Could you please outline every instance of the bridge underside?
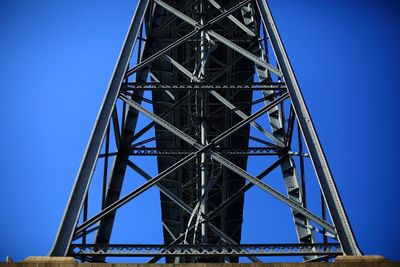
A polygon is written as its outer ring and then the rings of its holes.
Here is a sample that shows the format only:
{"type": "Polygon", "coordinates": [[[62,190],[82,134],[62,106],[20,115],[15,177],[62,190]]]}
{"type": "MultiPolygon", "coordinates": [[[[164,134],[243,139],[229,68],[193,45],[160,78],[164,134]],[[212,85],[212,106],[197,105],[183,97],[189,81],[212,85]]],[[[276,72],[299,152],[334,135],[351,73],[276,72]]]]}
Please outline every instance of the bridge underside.
{"type": "MultiPolygon", "coordinates": [[[[238,123],[241,119],[214,97],[206,93],[204,96],[206,101],[205,116],[200,118],[199,96],[202,92],[192,90],[188,87],[187,91],[182,90],[173,94],[174,99],[163,91],[153,91],[153,101],[166,104],[154,106],[155,115],[161,115],[167,112],[174,102],[185,97],[188,99],[180,108],[164,117],[165,120],[199,140],[200,136],[200,120],[205,119],[207,140],[213,139],[223,131],[238,123]]],[[[236,52],[226,46],[216,43],[208,47],[209,53],[205,68],[205,73],[200,82],[224,83],[245,83],[253,81],[255,69],[253,62],[242,56],[239,60],[236,52]]],[[[172,40],[176,40],[189,33],[193,28],[189,25],[176,18],[161,7],[157,6],[150,22],[148,15],[148,21],[150,26],[146,49],[159,51],[172,40]]],[[[200,159],[198,158],[168,176],[160,183],[194,209],[200,197],[200,159]]],[[[223,202],[244,185],[245,179],[221,166],[217,162],[207,161],[208,179],[215,181],[208,193],[207,209],[212,210],[223,202]]],[[[162,219],[164,226],[164,243],[169,244],[186,231],[191,215],[183,210],[169,198],[161,194],[162,219]]],[[[240,244],[243,208],[243,196],[236,200],[219,214],[209,221],[239,244],[240,244]]],[[[150,69],[154,81],[169,84],[181,84],[196,82],[172,66],[165,56],[152,64],[150,69]]],[[[199,43],[199,38],[194,38],[167,55],[179,62],[184,62],[183,66],[192,73],[196,74],[196,69],[200,62],[199,43]]],[[[161,126],[155,126],[157,149],[183,149],[191,147],[161,126]]],[[[250,103],[252,99],[252,92],[240,90],[222,90],[216,91],[247,114],[250,114],[250,103]]],[[[241,45],[248,50],[257,43],[257,38],[252,39],[232,25],[228,27],[221,23],[212,28],[231,40],[240,40],[241,45]]],[[[241,149],[246,149],[248,145],[249,126],[247,126],[220,144],[220,148],[241,149]]],[[[161,155],[157,157],[159,173],[164,170],[184,156],[161,155]]],[[[185,1],[165,1],[171,6],[188,7],[185,13],[192,17],[199,18],[199,11],[195,9],[185,1]]],[[[229,156],[231,161],[246,170],[247,160],[246,154],[239,156],[229,156]]],[[[208,231],[208,244],[219,244],[223,243],[220,236],[216,235],[213,231],[208,231]]],[[[208,8],[203,12],[209,19],[219,15],[219,10],[208,8]]],[[[195,243],[193,232],[187,234],[186,242],[195,243]]],[[[240,10],[232,14],[242,21],[242,16],[240,10]]],[[[237,1],[224,1],[224,6],[231,6],[237,1]]],[[[222,261],[218,257],[214,261],[222,261]]]]}

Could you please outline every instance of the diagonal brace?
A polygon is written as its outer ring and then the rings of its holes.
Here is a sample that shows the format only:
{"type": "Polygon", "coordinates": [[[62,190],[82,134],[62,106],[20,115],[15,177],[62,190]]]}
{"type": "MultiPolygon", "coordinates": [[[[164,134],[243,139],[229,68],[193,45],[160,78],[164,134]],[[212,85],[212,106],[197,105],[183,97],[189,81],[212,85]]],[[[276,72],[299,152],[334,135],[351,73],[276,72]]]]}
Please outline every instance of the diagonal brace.
{"type": "MultiPolygon", "coordinates": [[[[239,116],[243,119],[246,119],[248,116],[229,101],[217,92],[215,90],[211,90],[210,93],[218,100],[227,107],[233,111],[239,116]]],[[[170,57],[169,56],[165,56],[165,57],[170,63],[172,65],[189,78],[194,79],[194,81],[198,82],[199,81],[197,77],[192,75],[192,73],[179,63],[170,57]]],[[[278,146],[282,147],[286,146],[278,139],[266,130],[259,124],[255,121],[252,121],[251,124],[254,127],[267,137],[275,142],[278,146]]]]}
{"type": "MultiPolygon", "coordinates": [[[[188,213],[191,214],[193,211],[193,209],[178,197],[172,193],[166,188],[160,184],[159,183],[155,185],[161,192],[173,201],[184,210],[188,213]]],[[[228,236],[217,227],[209,221],[209,227],[218,235],[224,240],[229,243],[234,244],[239,244],[236,242],[228,236]]],[[[148,181],[152,179],[152,177],[138,166],[132,162],[133,161],[128,160],[127,164],[140,175],[148,181]]],[[[257,262],[258,260],[251,256],[251,260],[257,262]]],[[[175,236],[174,239],[178,239],[175,236]]]]}
{"type": "Polygon", "coordinates": [[[322,191],[331,215],[332,220],[337,230],[339,240],[342,246],[344,253],[348,255],[362,255],[355,238],[347,216],[326,158],[313,123],[294,72],[279,33],[270,9],[265,0],[256,0],[257,7],[260,13],[261,18],[270,38],[275,54],[283,73],[284,79],[291,97],[291,101],[306,144],[322,191]]]}
{"type": "Polygon", "coordinates": [[[65,256],[68,252],[69,246],[73,237],[75,228],[78,222],[80,212],[82,209],[85,197],[87,193],[105,135],[120,89],[127,68],[133,51],[136,40],[146,12],[150,0],[140,0],[132,20],[111,79],[102,103],[85,152],[66,208],[54,243],[50,255],[53,256],[65,256]]]}
{"type": "MultiPolygon", "coordinates": [[[[278,69],[269,64],[241,47],[237,45],[233,42],[212,30],[207,30],[208,34],[227,46],[246,57],[256,63],[256,64],[265,68],[276,74],[276,75],[280,77],[282,76],[282,72],[278,69]]],[[[154,0],[154,2],[181,19],[191,25],[196,29],[200,29],[199,26],[199,22],[191,18],[185,14],[179,11],[173,7],[160,0],[154,0]]],[[[216,22],[212,22],[214,23],[209,23],[210,26],[216,22]]]]}
{"type": "Polygon", "coordinates": [[[181,38],[170,44],[145,60],[131,69],[126,72],[125,76],[128,77],[142,68],[146,66],[168,52],[177,47],[183,43],[196,35],[203,30],[204,30],[212,25],[217,22],[228,16],[235,11],[251,1],[252,0],[246,0],[239,3],[228,10],[222,14],[219,15],[202,26],[198,27],[195,27],[195,29],[181,38]]]}
{"type": "Polygon", "coordinates": [[[274,189],[231,162],[223,157],[209,150],[228,136],[234,133],[253,120],[267,112],[272,108],[283,101],[288,96],[285,93],[284,95],[270,103],[269,105],[265,106],[255,113],[248,117],[248,119],[242,121],[222,133],[211,141],[208,145],[204,146],[200,144],[194,139],[185,133],[156,115],[147,110],[137,103],[121,95],[120,98],[133,108],[141,112],[146,116],[153,120],[158,124],[199,150],[197,153],[207,151],[208,155],[232,171],[253,183],[257,185],[262,189],[290,207],[294,210],[300,213],[319,224],[329,232],[336,234],[334,227],[324,220],[274,189]]]}
{"type": "Polygon", "coordinates": [[[199,150],[196,152],[185,157],[174,164],[156,176],[151,180],[131,192],[122,198],[110,205],[76,228],[75,234],[79,234],[87,228],[113,212],[127,203],[154,185],[162,179],[177,169],[181,167],[193,159],[199,154],[214,146],[223,140],[223,139],[237,131],[253,120],[267,112],[268,110],[288,97],[288,94],[284,94],[281,98],[277,99],[247,118],[236,125],[230,128],[212,140],[211,143],[205,146],[198,144],[196,140],[186,134],[159,117],[143,108],[141,105],[121,94],[120,98],[133,108],[143,113],[154,121],[175,134],[179,137],[199,150]]]}

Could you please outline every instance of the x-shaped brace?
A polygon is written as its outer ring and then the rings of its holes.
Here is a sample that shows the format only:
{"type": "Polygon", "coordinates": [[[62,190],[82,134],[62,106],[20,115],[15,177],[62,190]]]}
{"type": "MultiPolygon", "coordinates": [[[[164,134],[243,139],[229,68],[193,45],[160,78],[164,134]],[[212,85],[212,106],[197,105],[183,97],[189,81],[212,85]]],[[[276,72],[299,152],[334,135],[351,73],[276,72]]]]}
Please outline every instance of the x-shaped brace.
{"type": "MultiPolygon", "coordinates": [[[[281,71],[264,61],[259,58],[226,38],[212,30],[206,30],[209,35],[239,53],[256,63],[258,65],[267,69],[273,73],[280,77],[283,75],[281,71]]],[[[196,28],[198,30],[201,26],[199,22],[193,19],[169,5],[160,0],[154,0],[154,2],[181,19],[196,28]]]]}
{"type": "Polygon", "coordinates": [[[286,93],[269,104],[265,106],[247,118],[222,133],[213,139],[208,145],[204,146],[200,144],[194,139],[174,126],[144,108],[136,102],[120,94],[120,98],[133,108],[142,113],[186,142],[198,149],[198,151],[183,158],[138,188],[134,190],[125,196],[104,209],[100,212],[76,228],[75,234],[78,234],[128,202],[160,181],[160,180],[195,158],[199,154],[205,152],[216,161],[237,174],[248,180],[290,207],[297,212],[302,214],[309,219],[317,223],[327,231],[336,236],[335,228],[330,224],[313,213],[264,183],[260,180],[231,162],[225,158],[211,150],[215,146],[225,138],[236,132],[249,123],[267,112],[276,105],[280,103],[289,96],[286,93]]]}
{"type": "Polygon", "coordinates": [[[250,182],[256,185],[279,200],[292,208],[293,210],[302,214],[309,219],[317,223],[327,231],[334,235],[336,234],[335,228],[327,222],[308,210],[279,192],[244,170],[222,156],[210,150],[227,137],[236,132],[249,123],[267,112],[276,105],[280,103],[289,96],[286,92],[285,94],[271,102],[269,105],[265,106],[247,118],[222,133],[216,137],[206,146],[200,144],[193,138],[182,131],[156,115],[142,107],[140,104],[121,95],[120,98],[133,108],[140,112],[183,140],[194,147],[198,149],[197,154],[204,152],[206,153],[215,160],[230,170],[241,176],[250,182]]]}

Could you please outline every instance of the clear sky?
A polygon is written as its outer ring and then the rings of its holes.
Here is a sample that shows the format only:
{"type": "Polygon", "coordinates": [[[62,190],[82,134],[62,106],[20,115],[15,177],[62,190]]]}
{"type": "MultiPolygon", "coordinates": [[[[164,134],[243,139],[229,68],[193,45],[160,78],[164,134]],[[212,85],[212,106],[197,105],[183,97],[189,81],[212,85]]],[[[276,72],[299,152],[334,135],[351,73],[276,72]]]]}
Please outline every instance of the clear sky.
{"type": "MultiPolygon", "coordinates": [[[[46,255],[53,241],[100,104],[136,4],[135,0],[58,0],[1,0],[0,5],[0,112],[3,125],[0,132],[1,157],[0,162],[0,262],[8,255],[19,261],[29,255],[46,255]]],[[[400,5],[398,1],[383,0],[379,1],[312,0],[296,1],[271,0],[270,4],[330,164],[359,244],[365,254],[380,254],[392,259],[400,260],[398,245],[400,236],[399,195],[400,182],[399,159],[399,82],[400,57],[399,46],[400,5]]],[[[122,211],[121,217],[127,223],[122,235],[141,243],[149,242],[156,243],[162,242],[158,193],[154,188],[134,204],[140,215],[122,211]],[[144,225],[146,229],[137,234],[134,229],[144,225]]],[[[287,226],[274,217],[276,213],[271,207],[262,205],[263,198],[256,191],[246,199],[243,243],[269,242],[271,236],[262,233],[264,225],[287,226]],[[258,201],[257,206],[250,204],[250,200],[258,201]]]]}

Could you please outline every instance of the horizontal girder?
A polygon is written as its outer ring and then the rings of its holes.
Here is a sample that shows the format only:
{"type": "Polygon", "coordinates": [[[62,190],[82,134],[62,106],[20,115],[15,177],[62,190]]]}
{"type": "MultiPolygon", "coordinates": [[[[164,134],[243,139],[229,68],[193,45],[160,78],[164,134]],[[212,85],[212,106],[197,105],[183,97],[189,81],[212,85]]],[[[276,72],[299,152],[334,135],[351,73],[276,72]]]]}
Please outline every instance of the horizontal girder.
{"type": "Polygon", "coordinates": [[[165,90],[222,90],[249,90],[253,91],[260,90],[285,90],[286,92],[286,87],[284,83],[280,82],[253,83],[210,83],[206,82],[202,83],[157,83],[151,82],[149,83],[124,83],[122,86],[121,91],[140,90],[146,91],[165,90]]]}
{"type": "MultiPolygon", "coordinates": [[[[246,148],[217,148],[213,150],[213,152],[225,155],[232,155],[255,156],[278,155],[278,156],[287,155],[299,155],[299,152],[287,151],[276,151],[272,148],[266,147],[250,147],[246,148]]],[[[185,155],[190,154],[196,152],[196,149],[190,148],[167,148],[145,147],[136,147],[131,149],[130,155],[139,156],[151,156],[174,155],[185,155]]],[[[307,153],[302,153],[301,156],[307,156],[307,153]]]]}
{"type": "Polygon", "coordinates": [[[114,256],[146,257],[163,256],[193,256],[210,257],[221,256],[225,257],[232,256],[290,256],[309,255],[332,256],[342,255],[342,252],[339,243],[316,243],[312,244],[252,244],[230,245],[225,244],[219,245],[144,245],[140,244],[136,245],[117,244],[103,245],[89,244],[87,245],[75,244],[71,246],[71,255],[78,256],[93,256],[97,255],[114,256]]]}

